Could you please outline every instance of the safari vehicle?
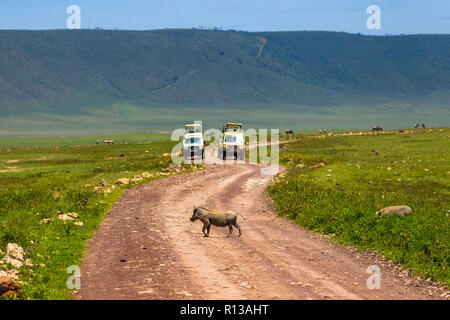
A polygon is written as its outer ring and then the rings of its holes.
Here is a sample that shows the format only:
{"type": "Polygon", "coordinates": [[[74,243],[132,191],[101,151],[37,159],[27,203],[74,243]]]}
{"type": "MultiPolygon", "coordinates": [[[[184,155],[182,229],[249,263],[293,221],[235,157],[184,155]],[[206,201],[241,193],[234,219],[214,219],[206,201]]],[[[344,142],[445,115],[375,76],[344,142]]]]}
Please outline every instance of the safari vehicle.
{"type": "Polygon", "coordinates": [[[191,159],[196,156],[201,156],[202,159],[204,159],[204,142],[201,128],[201,124],[186,124],[185,126],[186,132],[183,138],[182,149],[182,154],[185,159],[189,158],[191,159]]]}
{"type": "Polygon", "coordinates": [[[226,123],[223,127],[222,133],[222,137],[220,145],[222,152],[222,159],[225,160],[227,156],[232,155],[235,159],[244,160],[245,156],[245,143],[244,136],[242,128],[242,124],[236,123],[226,123]]]}

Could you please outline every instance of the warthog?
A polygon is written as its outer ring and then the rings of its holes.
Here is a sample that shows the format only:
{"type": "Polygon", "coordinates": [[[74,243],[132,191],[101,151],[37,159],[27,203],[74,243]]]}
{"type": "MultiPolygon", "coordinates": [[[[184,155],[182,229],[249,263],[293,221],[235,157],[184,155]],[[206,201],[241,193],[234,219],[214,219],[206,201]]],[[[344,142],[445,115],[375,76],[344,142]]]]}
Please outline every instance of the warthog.
{"type": "Polygon", "coordinates": [[[409,214],[413,211],[412,210],[409,206],[405,205],[401,205],[399,206],[392,206],[384,208],[376,212],[376,216],[380,217],[383,216],[391,216],[394,214],[401,215],[399,216],[404,216],[409,214]]]}
{"type": "Polygon", "coordinates": [[[239,236],[241,236],[241,231],[240,227],[237,223],[237,216],[240,215],[245,221],[245,217],[240,214],[233,212],[234,211],[220,212],[211,210],[201,207],[194,207],[193,214],[189,221],[195,222],[198,218],[203,222],[203,226],[202,231],[205,237],[209,237],[210,228],[212,224],[219,227],[224,227],[228,226],[229,230],[229,234],[226,236],[228,237],[231,235],[233,226],[239,230],[239,236]]]}

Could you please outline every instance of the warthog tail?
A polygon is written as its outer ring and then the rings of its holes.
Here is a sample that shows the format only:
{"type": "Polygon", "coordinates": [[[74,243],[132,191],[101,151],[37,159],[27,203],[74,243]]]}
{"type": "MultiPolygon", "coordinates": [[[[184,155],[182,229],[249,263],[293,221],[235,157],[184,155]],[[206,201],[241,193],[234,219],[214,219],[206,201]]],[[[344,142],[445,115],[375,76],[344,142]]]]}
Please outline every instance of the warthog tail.
{"type": "Polygon", "coordinates": [[[247,219],[242,215],[238,213],[235,213],[240,216],[245,220],[247,219]]]}

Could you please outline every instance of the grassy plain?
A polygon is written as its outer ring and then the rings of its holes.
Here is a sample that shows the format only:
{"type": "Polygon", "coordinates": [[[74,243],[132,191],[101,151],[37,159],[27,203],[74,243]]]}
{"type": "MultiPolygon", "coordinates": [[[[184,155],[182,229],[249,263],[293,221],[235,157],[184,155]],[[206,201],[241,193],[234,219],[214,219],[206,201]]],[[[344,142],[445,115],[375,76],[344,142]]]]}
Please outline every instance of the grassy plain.
{"type": "Polygon", "coordinates": [[[450,287],[450,129],[408,130],[403,133],[395,132],[379,134],[332,136],[319,135],[299,137],[299,141],[285,146],[280,152],[281,163],[287,166],[287,171],[275,180],[268,188],[268,193],[273,199],[277,212],[312,230],[330,235],[337,241],[346,244],[354,245],[363,250],[368,249],[380,252],[386,257],[405,266],[423,277],[441,281],[450,287]],[[397,216],[377,218],[374,213],[379,209],[394,205],[408,205],[414,210],[411,215],[404,217],[397,216]],[[326,166],[316,169],[310,169],[310,165],[322,163],[326,166]]]}
{"type": "MultiPolygon", "coordinates": [[[[117,179],[122,177],[131,178],[144,172],[159,172],[171,163],[171,158],[162,154],[170,152],[176,142],[164,141],[141,142],[135,143],[108,145],[64,146],[0,149],[0,251],[0,259],[4,254],[7,243],[16,243],[23,247],[26,253],[26,257],[32,260],[33,267],[21,266],[19,279],[23,290],[22,299],[70,299],[66,281],[70,275],[66,272],[68,267],[72,265],[80,266],[86,242],[97,228],[112,205],[129,185],[112,187],[117,179]],[[83,222],[84,226],[80,227],[71,222],[65,223],[58,219],[57,211],[68,213],[75,212],[80,216],[75,220],[83,222]],[[109,185],[110,193],[96,193],[94,189],[104,179],[109,185]],[[49,223],[40,223],[45,219],[54,219],[49,223]]],[[[137,185],[155,178],[154,176],[132,184],[137,185]]]]}
{"type": "MultiPolygon", "coordinates": [[[[267,190],[279,214],[283,215],[310,229],[330,235],[339,242],[377,251],[421,275],[450,284],[450,244],[450,151],[449,147],[450,129],[442,129],[397,131],[375,135],[295,135],[297,141],[280,147],[280,160],[287,168],[286,173],[274,180],[267,190]],[[375,211],[387,206],[405,204],[413,207],[413,214],[406,217],[376,218],[375,211]],[[326,166],[313,170],[308,167],[320,161],[326,166]]],[[[22,299],[68,299],[70,290],[66,288],[67,267],[81,264],[86,242],[97,228],[112,205],[129,186],[110,188],[110,193],[95,193],[94,189],[104,179],[111,186],[119,177],[131,178],[144,172],[159,172],[171,163],[170,158],[162,154],[169,152],[176,142],[169,142],[166,134],[130,135],[54,139],[0,140],[0,231],[0,248],[3,252],[7,243],[13,242],[23,246],[34,267],[20,267],[20,279],[23,290],[22,299]],[[58,220],[57,211],[78,213],[84,227],[58,220]],[[95,146],[95,140],[114,139],[119,143],[111,146],[95,146]],[[39,223],[45,219],[54,219],[49,223],[39,223]]],[[[142,180],[134,185],[150,181],[153,177],[142,180]]]]}
{"type": "Polygon", "coordinates": [[[0,138],[0,148],[29,148],[50,147],[59,146],[96,145],[96,141],[99,140],[101,145],[104,140],[114,140],[115,144],[134,143],[140,143],[164,141],[170,140],[170,134],[166,133],[157,133],[153,132],[151,133],[119,134],[91,136],[77,136],[65,137],[60,135],[52,137],[47,136],[41,137],[30,137],[16,138],[0,138]]]}

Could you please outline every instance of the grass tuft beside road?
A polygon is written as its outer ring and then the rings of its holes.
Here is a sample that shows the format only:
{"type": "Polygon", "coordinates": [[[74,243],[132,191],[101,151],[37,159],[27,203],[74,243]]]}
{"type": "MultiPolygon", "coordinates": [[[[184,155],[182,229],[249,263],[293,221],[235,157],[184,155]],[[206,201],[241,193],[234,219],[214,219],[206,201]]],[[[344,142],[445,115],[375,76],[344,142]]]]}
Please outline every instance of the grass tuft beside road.
{"type": "Polygon", "coordinates": [[[312,230],[330,235],[338,242],[354,245],[361,249],[369,249],[381,252],[385,257],[400,263],[424,277],[440,281],[450,287],[450,129],[432,129],[378,135],[344,136],[306,136],[280,150],[281,163],[287,166],[287,172],[276,178],[268,189],[268,193],[273,200],[277,212],[312,230]],[[410,216],[402,217],[397,216],[377,218],[374,211],[393,205],[408,205],[414,210],[410,216]],[[326,166],[310,170],[310,166],[322,162],[326,166]]]}

